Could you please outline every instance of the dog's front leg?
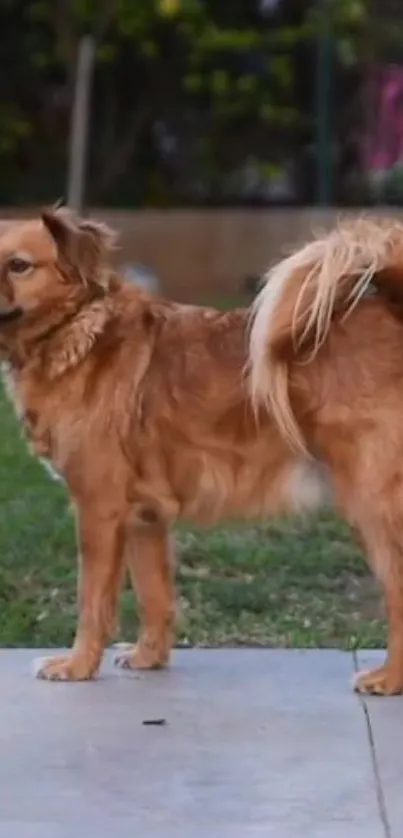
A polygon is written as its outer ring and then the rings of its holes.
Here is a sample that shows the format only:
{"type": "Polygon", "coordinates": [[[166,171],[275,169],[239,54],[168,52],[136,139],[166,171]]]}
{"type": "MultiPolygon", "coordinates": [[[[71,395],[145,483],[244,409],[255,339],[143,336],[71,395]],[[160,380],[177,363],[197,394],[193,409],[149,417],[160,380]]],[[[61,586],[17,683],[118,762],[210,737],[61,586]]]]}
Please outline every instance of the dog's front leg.
{"type": "Polygon", "coordinates": [[[62,657],[50,658],[41,661],[36,672],[38,677],[50,680],[88,680],[97,674],[106,642],[115,629],[118,600],[123,578],[123,566],[125,535],[125,523],[120,510],[92,504],[79,509],[78,520],[78,537],[80,549],[80,568],[78,592],[79,619],[74,644],[70,654],[62,657]]]}
{"type": "Polygon", "coordinates": [[[129,571],[133,587],[138,599],[141,621],[139,638],[137,644],[119,655],[116,659],[116,664],[124,668],[154,669],[164,667],[168,662],[174,637],[175,603],[175,592],[174,577],[175,573],[173,544],[169,533],[162,521],[154,524],[133,527],[128,534],[125,551],[125,558],[129,571]]]}

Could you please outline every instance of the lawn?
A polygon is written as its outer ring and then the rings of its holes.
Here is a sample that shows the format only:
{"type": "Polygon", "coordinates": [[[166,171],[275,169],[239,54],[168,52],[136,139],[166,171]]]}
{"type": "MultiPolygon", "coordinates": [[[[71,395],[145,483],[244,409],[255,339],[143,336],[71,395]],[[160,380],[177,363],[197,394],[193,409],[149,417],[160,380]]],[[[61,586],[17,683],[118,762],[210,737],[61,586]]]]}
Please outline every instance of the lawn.
{"type": "MultiPolygon", "coordinates": [[[[346,527],[332,517],[324,517],[311,521],[294,520],[241,528],[227,528],[204,532],[184,528],[178,531],[180,618],[179,639],[183,645],[338,646],[347,647],[382,645],[385,641],[385,625],[379,591],[346,527]]],[[[64,490],[48,478],[41,466],[29,456],[10,408],[0,390],[0,646],[40,646],[69,644],[73,636],[76,614],[76,566],[73,522],[64,490]]],[[[135,602],[128,588],[122,598],[122,640],[135,638],[137,621],[135,602]]]]}

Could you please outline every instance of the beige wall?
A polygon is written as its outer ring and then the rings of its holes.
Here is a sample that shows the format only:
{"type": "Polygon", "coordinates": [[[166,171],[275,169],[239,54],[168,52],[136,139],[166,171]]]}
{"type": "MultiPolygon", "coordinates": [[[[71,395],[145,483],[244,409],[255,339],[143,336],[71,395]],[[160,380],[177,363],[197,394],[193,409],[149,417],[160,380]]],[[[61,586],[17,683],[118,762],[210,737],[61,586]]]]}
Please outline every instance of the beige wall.
{"type": "MultiPolygon", "coordinates": [[[[314,231],[328,228],[337,217],[359,214],[337,210],[315,209],[232,210],[132,211],[93,210],[90,214],[102,219],[120,232],[121,248],[116,257],[117,262],[134,261],[147,265],[154,270],[160,279],[164,293],[172,297],[192,300],[230,297],[240,293],[244,279],[249,274],[261,274],[271,263],[285,255],[290,248],[303,242],[314,231]]],[[[16,212],[0,208],[0,219],[15,217],[16,212]]],[[[26,216],[35,214],[35,210],[17,213],[26,216]]],[[[393,214],[403,216],[403,212],[393,210],[393,214]]]]}

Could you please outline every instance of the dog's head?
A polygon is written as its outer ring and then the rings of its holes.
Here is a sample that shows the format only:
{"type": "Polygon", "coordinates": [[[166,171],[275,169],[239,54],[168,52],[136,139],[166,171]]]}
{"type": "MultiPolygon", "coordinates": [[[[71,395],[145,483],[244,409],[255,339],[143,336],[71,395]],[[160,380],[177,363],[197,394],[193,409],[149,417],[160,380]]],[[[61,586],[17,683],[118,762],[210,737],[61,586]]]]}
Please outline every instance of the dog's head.
{"type": "Polygon", "coordinates": [[[98,296],[103,296],[107,290],[111,273],[108,260],[109,253],[114,246],[115,236],[105,225],[90,220],[78,218],[64,208],[43,212],[39,219],[23,222],[16,222],[9,225],[0,237],[0,328],[13,324],[17,326],[28,317],[31,321],[41,314],[66,306],[74,310],[75,305],[98,296]]]}

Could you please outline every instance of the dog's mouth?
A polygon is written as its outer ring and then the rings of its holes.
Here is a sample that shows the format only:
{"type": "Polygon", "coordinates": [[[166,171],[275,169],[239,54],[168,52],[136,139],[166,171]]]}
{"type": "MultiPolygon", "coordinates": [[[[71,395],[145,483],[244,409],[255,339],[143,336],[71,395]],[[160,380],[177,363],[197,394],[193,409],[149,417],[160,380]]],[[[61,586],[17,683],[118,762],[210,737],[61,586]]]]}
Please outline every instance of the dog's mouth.
{"type": "Polygon", "coordinates": [[[13,323],[21,318],[23,314],[23,310],[20,306],[16,306],[8,309],[0,309],[0,326],[10,324],[8,323],[13,323]]]}

